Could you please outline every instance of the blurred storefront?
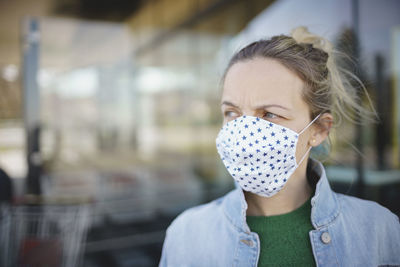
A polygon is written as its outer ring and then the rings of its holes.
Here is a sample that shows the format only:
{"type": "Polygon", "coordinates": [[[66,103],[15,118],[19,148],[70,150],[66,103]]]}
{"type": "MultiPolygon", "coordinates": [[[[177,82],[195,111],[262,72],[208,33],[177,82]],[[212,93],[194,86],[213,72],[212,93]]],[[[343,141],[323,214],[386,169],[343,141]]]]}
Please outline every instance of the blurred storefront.
{"type": "MultiPolygon", "coordinates": [[[[166,228],[172,219],[186,208],[215,199],[232,189],[233,181],[225,170],[216,152],[215,139],[222,122],[220,112],[220,79],[228,59],[239,48],[250,41],[282,33],[289,33],[291,28],[300,25],[308,26],[311,32],[321,33],[360,62],[353,66],[365,83],[381,119],[378,125],[366,125],[359,128],[349,125],[341,126],[339,134],[333,132],[331,154],[327,156],[325,148],[316,149],[313,154],[326,162],[330,181],[336,190],[378,201],[400,215],[400,173],[399,169],[400,105],[399,81],[400,77],[400,18],[396,12],[400,7],[397,1],[324,1],[196,0],[108,1],[76,0],[64,1],[41,0],[32,12],[19,1],[4,1],[0,14],[8,8],[26,10],[21,15],[32,15],[21,20],[19,44],[3,41],[0,47],[2,74],[0,92],[0,165],[13,179],[14,202],[24,202],[26,193],[41,196],[41,203],[80,203],[91,206],[87,234],[82,248],[83,266],[155,266],[158,262],[166,228]],[[22,51],[20,58],[4,50],[18,45],[17,52],[22,51]]],[[[4,29],[3,36],[10,36],[4,29]]]]}

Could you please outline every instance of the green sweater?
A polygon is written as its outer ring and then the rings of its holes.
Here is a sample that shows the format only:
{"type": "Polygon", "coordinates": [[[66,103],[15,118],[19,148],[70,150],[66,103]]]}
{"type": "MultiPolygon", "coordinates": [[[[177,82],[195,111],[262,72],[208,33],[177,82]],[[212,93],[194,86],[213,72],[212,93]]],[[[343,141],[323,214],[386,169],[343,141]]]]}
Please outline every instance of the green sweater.
{"type": "Polygon", "coordinates": [[[301,206],[295,210],[286,214],[271,216],[247,216],[247,222],[252,232],[256,232],[259,236],[261,245],[258,266],[316,266],[314,259],[308,232],[313,229],[310,219],[311,211],[311,197],[301,206]]]}

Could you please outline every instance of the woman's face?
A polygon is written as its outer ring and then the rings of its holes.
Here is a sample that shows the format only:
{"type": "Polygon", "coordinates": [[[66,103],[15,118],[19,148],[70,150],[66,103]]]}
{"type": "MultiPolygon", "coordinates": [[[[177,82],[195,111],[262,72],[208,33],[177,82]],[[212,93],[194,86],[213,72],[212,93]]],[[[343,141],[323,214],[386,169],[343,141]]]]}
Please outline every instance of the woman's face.
{"type": "MultiPolygon", "coordinates": [[[[249,115],[259,117],[269,121],[286,127],[299,133],[311,121],[309,116],[310,112],[309,108],[302,98],[303,82],[296,74],[292,72],[276,60],[263,58],[256,58],[251,60],[239,62],[233,65],[227,72],[224,83],[221,105],[224,120],[224,124],[231,120],[243,115],[249,115]]],[[[306,153],[307,148],[306,144],[310,142],[314,123],[299,137],[296,154],[296,158],[299,159],[306,153]]]]}

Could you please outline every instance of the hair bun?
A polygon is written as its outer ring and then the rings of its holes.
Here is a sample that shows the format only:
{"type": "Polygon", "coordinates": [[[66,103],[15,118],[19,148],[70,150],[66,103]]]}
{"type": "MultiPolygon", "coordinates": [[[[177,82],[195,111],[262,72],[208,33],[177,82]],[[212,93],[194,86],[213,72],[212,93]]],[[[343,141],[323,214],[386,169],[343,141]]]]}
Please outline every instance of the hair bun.
{"type": "Polygon", "coordinates": [[[307,27],[303,26],[300,26],[293,29],[292,29],[291,33],[291,37],[298,43],[305,43],[312,44],[313,47],[316,48],[320,49],[329,54],[331,54],[331,53],[333,49],[333,45],[326,39],[320,36],[313,34],[309,32],[307,27]]]}

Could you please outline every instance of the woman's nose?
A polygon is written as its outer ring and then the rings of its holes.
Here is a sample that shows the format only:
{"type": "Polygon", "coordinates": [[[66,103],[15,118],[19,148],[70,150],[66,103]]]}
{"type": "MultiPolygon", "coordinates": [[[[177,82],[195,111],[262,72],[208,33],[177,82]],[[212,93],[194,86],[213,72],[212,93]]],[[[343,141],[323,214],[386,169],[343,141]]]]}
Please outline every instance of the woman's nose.
{"type": "Polygon", "coordinates": [[[257,111],[255,110],[247,109],[249,110],[243,110],[242,117],[243,115],[257,117],[259,115],[257,111]]]}

